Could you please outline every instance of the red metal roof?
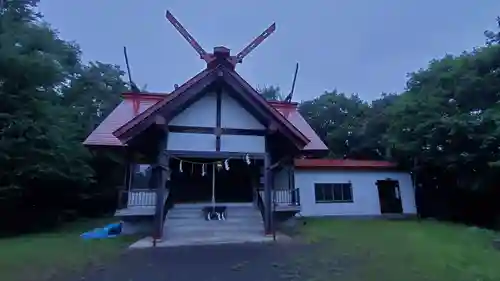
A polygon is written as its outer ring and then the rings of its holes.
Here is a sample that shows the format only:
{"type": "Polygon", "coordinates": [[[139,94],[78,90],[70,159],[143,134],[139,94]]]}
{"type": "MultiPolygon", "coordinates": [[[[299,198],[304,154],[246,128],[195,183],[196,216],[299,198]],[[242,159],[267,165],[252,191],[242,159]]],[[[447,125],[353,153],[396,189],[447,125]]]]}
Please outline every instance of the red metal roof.
{"type": "Polygon", "coordinates": [[[309,169],[393,169],[397,167],[396,163],[385,161],[361,160],[339,159],[295,159],[294,163],[296,168],[309,169]]]}
{"type": "MultiPolygon", "coordinates": [[[[143,116],[145,111],[150,111],[155,108],[176,96],[175,94],[144,93],[140,94],[125,93],[123,95],[124,99],[86,139],[83,145],[96,146],[125,146],[113,133],[114,132],[128,123],[137,116],[143,116]],[[134,113],[134,102],[139,104],[137,115],[134,113]]],[[[300,114],[297,109],[297,103],[270,102],[268,103],[284,117],[299,131],[310,141],[304,148],[304,150],[327,150],[327,147],[321,140],[314,131],[300,114]]]]}
{"type": "Polygon", "coordinates": [[[284,125],[289,129],[296,135],[299,136],[307,145],[311,140],[298,128],[285,117],[285,119],[282,113],[280,116],[280,112],[274,107],[261,95],[244,79],[235,71],[228,71],[228,74],[235,78],[243,87],[246,90],[254,97],[265,107],[284,125]]]}
{"type": "Polygon", "coordinates": [[[187,81],[178,88],[173,91],[169,96],[169,98],[162,99],[158,102],[148,108],[142,112],[138,115],[133,117],[125,122],[112,133],[119,138],[121,134],[126,132],[142,122],[151,115],[159,110],[164,106],[171,100],[178,96],[181,93],[185,91],[204,78],[211,74],[215,70],[207,68],[196,75],[187,81]]]}
{"type": "Polygon", "coordinates": [[[139,114],[166,97],[169,94],[136,94],[126,93],[122,95],[124,99],[103,121],[87,138],[83,143],[85,145],[94,146],[124,146],[124,144],[113,135],[113,132],[131,120],[137,115],[134,112],[134,102],[137,102],[139,105],[137,114],[139,114]]]}
{"type": "Polygon", "coordinates": [[[328,150],[328,148],[304,118],[299,112],[297,107],[299,103],[288,103],[276,101],[272,101],[268,103],[280,112],[280,113],[304,135],[311,141],[302,149],[305,150],[315,150],[313,151],[322,150],[328,150]]]}

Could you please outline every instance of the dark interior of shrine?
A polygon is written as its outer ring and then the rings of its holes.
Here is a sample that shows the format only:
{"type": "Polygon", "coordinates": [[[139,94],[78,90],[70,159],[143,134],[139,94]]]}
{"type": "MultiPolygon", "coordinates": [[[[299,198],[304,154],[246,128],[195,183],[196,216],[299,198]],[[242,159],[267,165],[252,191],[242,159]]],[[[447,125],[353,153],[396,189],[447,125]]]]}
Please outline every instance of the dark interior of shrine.
{"type": "Polygon", "coordinates": [[[206,159],[194,158],[170,159],[170,167],[172,170],[171,179],[168,183],[173,202],[178,203],[190,203],[211,202],[212,198],[212,186],[214,185],[215,202],[219,203],[238,202],[252,202],[254,188],[259,184],[259,171],[263,161],[251,160],[249,165],[242,156],[242,158],[229,159],[226,163],[225,159],[206,159]]]}

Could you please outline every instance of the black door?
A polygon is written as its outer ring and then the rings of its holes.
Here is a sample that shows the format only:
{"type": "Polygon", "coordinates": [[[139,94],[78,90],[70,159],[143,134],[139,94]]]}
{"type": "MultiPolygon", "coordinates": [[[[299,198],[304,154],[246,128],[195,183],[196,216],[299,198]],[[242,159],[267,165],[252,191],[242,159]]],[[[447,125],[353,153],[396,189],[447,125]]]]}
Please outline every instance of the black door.
{"type": "Polygon", "coordinates": [[[377,184],[380,204],[382,214],[387,213],[402,213],[403,209],[402,208],[401,197],[400,193],[399,182],[394,180],[380,180],[375,183],[377,184]]]}

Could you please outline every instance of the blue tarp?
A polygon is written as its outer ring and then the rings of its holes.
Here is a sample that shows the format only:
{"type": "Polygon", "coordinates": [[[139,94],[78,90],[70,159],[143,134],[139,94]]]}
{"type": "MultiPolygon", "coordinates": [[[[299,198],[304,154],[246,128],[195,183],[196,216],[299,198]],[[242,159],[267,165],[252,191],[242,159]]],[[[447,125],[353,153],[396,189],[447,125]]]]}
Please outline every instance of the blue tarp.
{"type": "Polygon", "coordinates": [[[112,238],[118,236],[121,232],[121,223],[113,223],[101,228],[97,228],[87,232],[81,234],[80,237],[84,239],[95,239],[112,238]]]}

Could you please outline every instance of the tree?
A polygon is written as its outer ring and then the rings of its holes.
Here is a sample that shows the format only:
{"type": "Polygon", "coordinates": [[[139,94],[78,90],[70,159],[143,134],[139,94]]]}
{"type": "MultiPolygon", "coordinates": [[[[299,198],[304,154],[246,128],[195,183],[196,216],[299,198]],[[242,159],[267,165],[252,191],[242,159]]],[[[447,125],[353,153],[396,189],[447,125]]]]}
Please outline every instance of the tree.
{"type": "MultiPolygon", "coordinates": [[[[481,46],[457,56],[450,55],[431,61],[427,67],[410,74],[405,91],[399,94],[383,94],[381,98],[369,104],[361,101],[354,96],[349,97],[333,91],[300,105],[301,112],[329,146],[331,157],[343,157],[363,159],[385,158],[398,162],[401,167],[411,171],[417,181],[418,205],[424,216],[434,216],[492,227],[500,216],[500,209],[492,198],[500,198],[500,190],[496,184],[500,179],[500,46],[498,32],[485,32],[487,39],[487,46],[481,46]]],[[[500,17],[496,20],[500,28],[500,17]]]]}
{"type": "MultiPolygon", "coordinates": [[[[496,32],[488,30],[484,32],[484,34],[486,38],[486,43],[487,45],[498,44],[500,43],[500,32],[496,32]]],[[[500,28],[500,16],[496,18],[496,20],[498,28],[500,28]]]]}
{"type": "Polygon", "coordinates": [[[261,88],[259,87],[258,86],[257,90],[266,100],[275,101],[280,101],[284,99],[279,86],[266,86],[261,88]]]}
{"type": "MultiPolygon", "coordinates": [[[[84,66],[80,60],[80,50],[78,46],[60,39],[57,34],[34,10],[38,1],[5,1],[0,21],[0,111],[0,213],[16,213],[17,216],[1,216],[0,221],[0,231],[15,232],[50,226],[81,212],[82,202],[99,194],[94,187],[101,183],[96,183],[96,158],[81,143],[86,136],[119,101],[119,93],[124,91],[124,83],[120,77],[122,73],[117,67],[97,62],[84,66]]],[[[94,210],[100,206],[93,205],[94,210]]]]}
{"type": "Polygon", "coordinates": [[[334,90],[335,91],[325,93],[319,97],[311,101],[304,102],[299,106],[299,110],[305,117],[321,138],[323,139],[330,149],[330,156],[336,157],[359,158],[364,158],[368,155],[363,156],[361,150],[362,135],[360,135],[363,125],[370,106],[356,95],[347,96],[334,90]]]}

